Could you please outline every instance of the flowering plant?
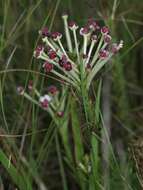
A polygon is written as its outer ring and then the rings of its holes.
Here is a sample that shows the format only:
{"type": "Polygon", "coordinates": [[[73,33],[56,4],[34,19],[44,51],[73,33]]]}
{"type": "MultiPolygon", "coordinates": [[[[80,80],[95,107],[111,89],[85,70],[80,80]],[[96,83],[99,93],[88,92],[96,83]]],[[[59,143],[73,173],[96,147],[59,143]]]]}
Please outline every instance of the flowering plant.
{"type": "Polygon", "coordinates": [[[95,103],[93,107],[88,94],[92,82],[97,73],[101,70],[123,46],[123,40],[118,43],[113,43],[109,28],[106,26],[100,27],[94,19],[89,19],[87,23],[84,27],[79,28],[78,24],[73,21],[68,22],[68,15],[63,15],[62,17],[64,24],[66,43],[66,45],[63,45],[63,35],[59,32],[50,32],[46,27],[40,30],[39,33],[42,38],[42,45],[37,46],[34,52],[34,57],[42,63],[41,67],[45,73],[49,75],[50,73],[54,74],[56,78],[60,79],[61,83],[61,87],[59,91],[56,86],[52,85],[47,88],[46,94],[42,95],[41,94],[33,83],[33,81],[28,81],[28,89],[29,93],[22,87],[18,87],[17,89],[20,94],[49,113],[54,121],[59,130],[67,159],[66,161],[70,168],[72,167],[73,172],[77,172],[77,183],[79,183],[81,187],[85,186],[85,181],[89,181],[89,187],[92,180],[96,190],[97,188],[97,184],[94,178],[98,173],[98,142],[97,135],[94,128],[90,128],[89,125],[95,126],[99,121],[100,113],[99,109],[100,106],[99,101],[100,97],[101,83],[100,83],[95,103]],[[88,133],[87,134],[90,145],[92,149],[88,155],[85,153],[81,131],[81,127],[83,123],[87,125],[88,133]],[[76,102],[69,91],[69,85],[73,91],[72,92],[76,91],[83,101],[83,109],[77,108],[76,102]],[[69,118],[71,118],[73,141],[75,152],[73,156],[72,152],[68,132],[68,126],[69,118]],[[79,120],[78,115],[79,115],[78,111],[84,111],[85,117],[79,120]],[[97,151],[93,151],[95,147],[97,151]]]}
{"type": "MultiPolygon", "coordinates": [[[[95,76],[98,72],[123,46],[123,41],[121,40],[118,45],[117,43],[112,43],[112,39],[109,28],[106,26],[100,27],[97,22],[93,19],[89,19],[87,23],[84,27],[79,28],[78,24],[73,21],[68,22],[68,15],[64,14],[62,17],[64,23],[64,27],[67,46],[64,47],[62,41],[63,35],[59,32],[50,32],[47,27],[41,29],[39,32],[43,42],[43,44],[37,46],[34,52],[34,57],[39,60],[42,60],[42,68],[46,74],[52,73],[61,80],[63,84],[69,85],[82,95],[83,99],[87,94],[89,90],[91,83],[95,76]]],[[[55,118],[55,111],[58,116],[63,116],[63,112],[66,98],[63,98],[65,90],[65,87],[63,86],[61,90],[62,92],[61,101],[59,96],[59,92],[55,86],[48,87],[48,94],[46,94],[41,96],[37,89],[34,87],[34,91],[39,99],[38,101],[34,100],[20,87],[18,90],[20,94],[24,94],[24,96],[43,108],[43,109],[48,111],[53,118],[55,118]]],[[[27,86],[32,90],[32,84],[27,86]]]]}

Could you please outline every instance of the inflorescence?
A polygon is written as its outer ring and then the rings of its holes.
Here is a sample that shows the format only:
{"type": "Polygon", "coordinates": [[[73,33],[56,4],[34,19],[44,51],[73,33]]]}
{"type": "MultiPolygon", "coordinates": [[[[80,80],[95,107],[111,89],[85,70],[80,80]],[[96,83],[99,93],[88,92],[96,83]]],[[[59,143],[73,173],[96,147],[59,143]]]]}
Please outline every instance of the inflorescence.
{"type": "MultiPolygon", "coordinates": [[[[34,52],[34,57],[37,59],[42,60],[42,67],[45,73],[52,73],[57,76],[60,80],[65,82],[75,88],[80,92],[81,90],[81,85],[83,82],[85,86],[84,86],[88,93],[90,85],[97,72],[123,47],[123,43],[122,39],[119,43],[113,43],[109,28],[106,26],[100,27],[98,23],[93,19],[89,19],[86,25],[80,28],[76,22],[72,21],[68,22],[68,15],[64,14],[62,17],[64,24],[65,36],[66,42],[63,46],[64,36],[59,32],[50,32],[47,27],[40,29],[39,34],[42,39],[42,44],[37,46],[34,52]]],[[[56,110],[59,105],[59,92],[55,86],[50,86],[48,89],[48,94],[41,96],[35,88],[35,92],[39,99],[36,103],[44,109],[48,109],[52,115],[54,113],[50,110],[56,110]]],[[[26,93],[22,87],[18,87],[19,94],[24,95],[29,99],[30,96],[26,93]]],[[[31,80],[28,85],[28,89],[31,91],[33,88],[33,84],[31,80]]],[[[63,111],[61,110],[56,113],[59,117],[63,116],[63,111]]]]}
{"type": "Polygon", "coordinates": [[[55,85],[51,85],[47,88],[46,93],[47,94],[41,95],[37,89],[34,85],[32,80],[31,80],[28,82],[27,89],[23,89],[25,88],[22,86],[18,86],[17,89],[18,94],[23,96],[27,99],[34,103],[35,104],[39,106],[50,113],[51,116],[55,118],[55,113],[58,118],[59,118],[63,117],[64,113],[66,98],[65,94],[66,90],[66,88],[62,88],[61,94],[58,89],[55,85]],[[33,96],[34,94],[34,98],[33,96]]]}
{"type": "Polygon", "coordinates": [[[46,27],[40,30],[39,33],[42,37],[43,45],[38,45],[34,52],[34,57],[38,59],[42,60],[43,68],[46,73],[50,73],[50,72],[54,74],[69,84],[73,86],[78,90],[80,90],[81,80],[83,78],[86,84],[85,88],[88,90],[93,79],[96,74],[112,57],[115,54],[123,47],[123,42],[122,40],[118,43],[112,43],[112,39],[109,28],[106,26],[100,27],[97,22],[93,19],[89,19],[87,23],[84,27],[79,28],[79,26],[76,22],[72,21],[68,22],[68,15],[64,14],[62,17],[64,23],[65,35],[67,44],[64,47],[62,40],[64,40],[62,33],[58,32],[50,32],[46,27]]]}

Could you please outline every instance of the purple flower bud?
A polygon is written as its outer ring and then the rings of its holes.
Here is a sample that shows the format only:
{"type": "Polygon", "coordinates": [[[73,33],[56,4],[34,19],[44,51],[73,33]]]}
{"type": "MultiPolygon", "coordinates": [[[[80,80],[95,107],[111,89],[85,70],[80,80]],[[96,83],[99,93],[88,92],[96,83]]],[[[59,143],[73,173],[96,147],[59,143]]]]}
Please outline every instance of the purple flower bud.
{"type": "Polygon", "coordinates": [[[78,25],[73,21],[70,21],[68,25],[71,30],[73,30],[76,29],[74,30],[78,29],[78,25]]]}
{"type": "Polygon", "coordinates": [[[39,32],[39,34],[43,36],[44,37],[50,37],[50,33],[47,27],[42,28],[39,32]]]}
{"type": "Polygon", "coordinates": [[[80,29],[80,35],[85,35],[89,34],[89,28],[88,27],[84,27],[80,29]]]}
{"type": "Polygon", "coordinates": [[[108,34],[110,32],[108,27],[106,26],[105,26],[101,28],[101,33],[104,34],[108,34]]]}
{"type": "Polygon", "coordinates": [[[58,91],[57,87],[53,85],[52,85],[48,87],[48,92],[52,94],[52,95],[56,95],[58,91]]]}
{"type": "Polygon", "coordinates": [[[53,39],[53,40],[57,41],[57,40],[62,38],[62,34],[58,32],[53,32],[51,35],[53,39]]]}
{"type": "Polygon", "coordinates": [[[66,55],[62,55],[62,58],[58,61],[60,62],[58,62],[61,67],[64,67],[64,64],[67,63],[68,60],[66,55]]]}
{"type": "Polygon", "coordinates": [[[107,34],[108,35],[104,35],[104,42],[108,44],[111,42],[112,38],[111,36],[107,34]]]}
{"type": "Polygon", "coordinates": [[[51,72],[53,68],[53,64],[49,63],[47,60],[43,65],[43,67],[46,73],[47,72],[51,72]]]}
{"type": "Polygon", "coordinates": [[[48,53],[49,58],[52,60],[54,60],[57,56],[56,52],[54,50],[50,50],[48,53]]]}
{"type": "Polygon", "coordinates": [[[71,71],[72,69],[72,65],[69,61],[65,63],[64,62],[63,66],[66,71],[71,71]]]}
{"type": "Polygon", "coordinates": [[[35,50],[34,53],[34,57],[39,58],[42,53],[44,50],[44,46],[42,45],[38,45],[35,50]]]}
{"type": "Polygon", "coordinates": [[[48,108],[49,104],[50,100],[51,102],[51,97],[48,95],[43,95],[45,96],[41,96],[39,100],[39,101],[41,105],[44,109],[48,108]]]}
{"type": "Polygon", "coordinates": [[[58,63],[62,68],[64,64],[64,63],[61,58],[58,63]]]}
{"type": "Polygon", "coordinates": [[[100,50],[99,55],[99,56],[101,59],[105,59],[109,56],[109,52],[108,51],[103,49],[104,50],[100,50]]]}
{"type": "Polygon", "coordinates": [[[90,19],[89,19],[87,24],[90,29],[99,30],[100,28],[97,22],[92,18],[90,19]]]}
{"type": "Polygon", "coordinates": [[[68,61],[67,56],[66,55],[62,55],[62,60],[64,63],[68,61]]]}
{"type": "Polygon", "coordinates": [[[40,102],[42,107],[44,108],[48,108],[49,104],[48,100],[44,99],[46,100],[44,100],[40,102]]]}

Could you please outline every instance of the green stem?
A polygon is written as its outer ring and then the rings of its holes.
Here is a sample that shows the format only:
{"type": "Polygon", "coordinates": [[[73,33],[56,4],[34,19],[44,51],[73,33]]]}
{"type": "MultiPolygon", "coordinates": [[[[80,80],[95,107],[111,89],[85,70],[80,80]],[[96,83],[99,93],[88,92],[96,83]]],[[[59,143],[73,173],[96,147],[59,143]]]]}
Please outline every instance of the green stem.
{"type": "Polygon", "coordinates": [[[72,52],[73,51],[71,39],[68,25],[67,18],[68,20],[67,16],[63,16],[64,25],[66,37],[68,48],[69,52],[72,52]]]}
{"type": "Polygon", "coordinates": [[[60,149],[60,146],[58,136],[56,132],[55,136],[56,146],[58,158],[60,167],[61,176],[63,184],[63,190],[68,190],[67,184],[66,177],[63,164],[62,157],[60,149]]]}
{"type": "Polygon", "coordinates": [[[80,65],[80,58],[79,53],[78,42],[76,32],[76,30],[73,30],[74,41],[75,43],[76,53],[78,58],[78,62],[80,65]]]}

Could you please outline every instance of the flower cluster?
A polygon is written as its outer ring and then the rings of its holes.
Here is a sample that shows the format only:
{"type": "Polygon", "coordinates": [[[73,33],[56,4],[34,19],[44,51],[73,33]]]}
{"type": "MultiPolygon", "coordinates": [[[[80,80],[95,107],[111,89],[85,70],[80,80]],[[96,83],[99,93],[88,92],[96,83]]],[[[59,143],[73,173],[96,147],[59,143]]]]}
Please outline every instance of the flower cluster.
{"type": "Polygon", "coordinates": [[[64,94],[66,90],[66,88],[63,88],[61,95],[60,95],[59,91],[55,85],[51,85],[47,88],[46,93],[47,94],[41,95],[37,89],[33,84],[33,81],[31,80],[28,82],[27,89],[23,89],[25,88],[22,86],[18,86],[17,88],[17,92],[19,95],[23,95],[25,98],[29,100],[35,104],[39,106],[43,109],[47,111],[51,114],[52,117],[55,116],[55,112],[58,117],[62,117],[64,114],[65,104],[66,98],[64,94]]]}
{"type": "Polygon", "coordinates": [[[34,52],[34,57],[43,61],[43,68],[46,73],[50,72],[54,74],[71,85],[75,87],[80,91],[80,85],[83,78],[85,81],[87,90],[88,90],[93,79],[96,74],[112,57],[115,54],[123,47],[123,40],[118,43],[113,43],[109,28],[106,26],[100,27],[98,23],[93,19],[89,19],[86,25],[80,28],[76,22],[72,21],[68,22],[68,15],[64,14],[62,17],[64,23],[65,35],[67,44],[64,48],[62,41],[63,34],[59,32],[50,32],[46,27],[40,30],[39,33],[42,37],[43,45],[38,45],[34,52]]]}

